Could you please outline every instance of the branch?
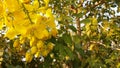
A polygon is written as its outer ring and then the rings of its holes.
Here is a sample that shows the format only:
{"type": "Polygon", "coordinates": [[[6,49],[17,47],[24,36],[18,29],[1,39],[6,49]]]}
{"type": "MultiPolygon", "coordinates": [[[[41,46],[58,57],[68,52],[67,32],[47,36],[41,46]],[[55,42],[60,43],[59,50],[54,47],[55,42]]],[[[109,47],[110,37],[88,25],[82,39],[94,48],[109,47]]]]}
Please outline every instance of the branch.
{"type": "Polygon", "coordinates": [[[105,2],[106,1],[102,0],[100,1],[96,4],[93,6],[91,7],[94,8],[99,5],[105,3],[105,2]]]}
{"type": "Polygon", "coordinates": [[[80,22],[79,18],[76,18],[76,20],[77,32],[78,35],[81,36],[81,31],[80,22]]]}
{"type": "Polygon", "coordinates": [[[108,47],[104,44],[102,42],[96,41],[90,41],[90,43],[98,44],[105,47],[106,48],[112,48],[110,49],[120,51],[120,48],[114,48],[108,47]]]}

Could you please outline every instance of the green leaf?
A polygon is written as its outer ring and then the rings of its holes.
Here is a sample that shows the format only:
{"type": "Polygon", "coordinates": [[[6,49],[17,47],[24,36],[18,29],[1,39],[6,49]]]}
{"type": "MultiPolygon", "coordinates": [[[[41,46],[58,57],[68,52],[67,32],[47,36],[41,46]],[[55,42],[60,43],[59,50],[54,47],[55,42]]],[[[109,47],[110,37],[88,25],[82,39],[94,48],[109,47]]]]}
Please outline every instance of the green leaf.
{"type": "Polygon", "coordinates": [[[79,44],[80,43],[80,39],[78,35],[74,35],[76,36],[73,36],[73,41],[75,44],[79,44]]]}
{"type": "Polygon", "coordinates": [[[66,53],[71,59],[72,61],[74,59],[74,55],[70,48],[69,48],[65,46],[64,45],[64,49],[66,53]]]}
{"type": "Polygon", "coordinates": [[[83,15],[83,13],[77,13],[79,14],[74,13],[73,15],[79,18],[81,18],[83,15]]]}
{"type": "Polygon", "coordinates": [[[64,49],[64,44],[60,43],[56,43],[58,44],[53,48],[59,53],[58,55],[60,59],[63,59],[66,55],[66,53],[64,49]]]}
{"type": "Polygon", "coordinates": [[[76,32],[77,31],[75,27],[76,26],[71,25],[67,26],[73,31],[76,32]]]}
{"type": "Polygon", "coordinates": [[[66,44],[72,44],[72,40],[70,34],[65,34],[67,33],[63,34],[63,36],[62,37],[66,44]]]}
{"type": "Polygon", "coordinates": [[[80,46],[76,45],[75,48],[76,51],[80,53],[80,54],[83,58],[85,56],[84,51],[80,46]]]}
{"type": "Polygon", "coordinates": [[[81,23],[86,23],[84,24],[89,23],[92,21],[88,18],[86,19],[81,20],[81,23]]]}
{"type": "Polygon", "coordinates": [[[65,16],[64,19],[66,19],[70,22],[73,21],[72,17],[68,16],[65,16]]]}

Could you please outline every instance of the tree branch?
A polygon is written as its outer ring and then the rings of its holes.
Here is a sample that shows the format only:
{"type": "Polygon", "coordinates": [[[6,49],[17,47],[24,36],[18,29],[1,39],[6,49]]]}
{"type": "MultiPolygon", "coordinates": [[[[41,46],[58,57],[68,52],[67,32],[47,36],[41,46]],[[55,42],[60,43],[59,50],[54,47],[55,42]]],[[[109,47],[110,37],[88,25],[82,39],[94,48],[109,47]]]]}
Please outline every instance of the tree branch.
{"type": "Polygon", "coordinates": [[[105,2],[106,1],[102,0],[100,1],[91,7],[94,8],[99,5],[105,3],[105,2]]]}
{"type": "Polygon", "coordinates": [[[81,36],[81,32],[80,21],[78,17],[77,16],[76,20],[77,32],[78,35],[81,36]]]}

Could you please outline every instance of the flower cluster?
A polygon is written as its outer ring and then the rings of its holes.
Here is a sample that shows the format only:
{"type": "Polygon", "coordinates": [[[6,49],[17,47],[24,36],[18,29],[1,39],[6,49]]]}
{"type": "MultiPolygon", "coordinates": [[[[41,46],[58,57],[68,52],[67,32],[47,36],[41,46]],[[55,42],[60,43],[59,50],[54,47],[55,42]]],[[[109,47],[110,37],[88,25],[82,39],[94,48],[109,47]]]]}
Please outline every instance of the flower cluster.
{"type": "Polygon", "coordinates": [[[19,50],[22,46],[23,44],[24,46],[27,41],[29,46],[29,47],[26,52],[25,57],[27,62],[31,62],[31,61],[34,56],[36,57],[40,57],[40,55],[45,56],[53,49],[54,44],[51,42],[47,42],[45,41],[49,39],[53,36],[54,37],[56,37],[57,33],[58,33],[56,27],[55,21],[52,12],[51,8],[48,7],[49,0],[44,0],[44,2],[45,6],[40,7],[40,1],[38,0],[0,0],[0,27],[1,29],[4,25],[5,26],[7,30],[5,36],[6,37],[14,41],[13,47],[14,47],[19,50]]]}

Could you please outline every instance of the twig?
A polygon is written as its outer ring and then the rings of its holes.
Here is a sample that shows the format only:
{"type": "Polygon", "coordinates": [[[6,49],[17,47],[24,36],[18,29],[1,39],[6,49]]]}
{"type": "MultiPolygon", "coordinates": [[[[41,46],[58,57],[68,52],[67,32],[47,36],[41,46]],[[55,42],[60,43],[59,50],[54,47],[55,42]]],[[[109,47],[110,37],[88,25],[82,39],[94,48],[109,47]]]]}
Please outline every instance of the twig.
{"type": "Polygon", "coordinates": [[[32,25],[33,23],[31,19],[28,11],[25,7],[23,3],[22,2],[22,6],[25,13],[26,13],[29,20],[32,25]]]}
{"type": "Polygon", "coordinates": [[[77,30],[77,34],[80,36],[81,36],[81,32],[80,21],[78,17],[76,19],[77,30]]]}

